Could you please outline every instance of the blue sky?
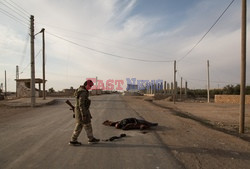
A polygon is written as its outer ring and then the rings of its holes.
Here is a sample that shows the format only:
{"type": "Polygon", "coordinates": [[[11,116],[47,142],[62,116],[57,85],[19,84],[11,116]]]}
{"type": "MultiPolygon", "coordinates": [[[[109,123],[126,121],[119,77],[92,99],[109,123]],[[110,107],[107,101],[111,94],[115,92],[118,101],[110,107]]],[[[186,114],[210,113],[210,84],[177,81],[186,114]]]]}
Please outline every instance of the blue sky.
{"type": "MultiPolygon", "coordinates": [[[[4,71],[7,70],[7,90],[15,91],[16,64],[19,66],[20,78],[30,78],[30,60],[29,15],[35,15],[35,32],[39,32],[41,28],[45,28],[46,48],[46,76],[47,82],[46,89],[53,87],[56,91],[71,87],[77,88],[87,78],[97,77],[105,81],[109,79],[122,80],[126,82],[126,78],[136,78],[140,80],[154,80],[161,79],[169,83],[173,82],[173,61],[177,59],[177,80],[180,84],[181,76],[190,88],[206,88],[206,77],[207,73],[206,64],[208,59],[210,63],[210,76],[212,88],[222,87],[228,84],[235,84],[240,83],[240,69],[241,1],[237,0],[233,3],[221,19],[194,50],[189,55],[185,56],[208,30],[229,4],[232,0],[154,0],[78,0],[35,0],[1,0],[0,5],[0,49],[1,53],[0,60],[0,83],[4,83],[4,71]],[[148,60],[160,62],[144,62],[148,60]],[[20,8],[12,10],[13,6],[20,8]]],[[[36,78],[42,78],[42,43],[41,34],[38,34],[35,39],[36,69],[36,78]]],[[[247,50],[247,72],[249,71],[249,54],[247,50]]],[[[249,73],[247,73],[247,83],[250,86],[249,73]]]]}

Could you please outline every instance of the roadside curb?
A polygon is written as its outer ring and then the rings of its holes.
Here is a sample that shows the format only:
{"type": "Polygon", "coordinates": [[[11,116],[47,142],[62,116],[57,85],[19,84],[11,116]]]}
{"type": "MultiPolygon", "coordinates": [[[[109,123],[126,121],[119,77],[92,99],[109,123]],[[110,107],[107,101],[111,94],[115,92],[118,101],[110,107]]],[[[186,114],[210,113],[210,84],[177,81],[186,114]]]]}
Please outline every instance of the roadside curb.
{"type": "MultiPolygon", "coordinates": [[[[14,108],[30,107],[31,107],[31,103],[26,101],[20,101],[16,100],[18,101],[12,100],[14,101],[7,101],[1,104],[1,105],[14,108]]],[[[52,105],[57,103],[57,100],[55,99],[50,100],[41,102],[37,101],[39,102],[36,102],[34,107],[40,107],[48,105],[52,105]]]]}

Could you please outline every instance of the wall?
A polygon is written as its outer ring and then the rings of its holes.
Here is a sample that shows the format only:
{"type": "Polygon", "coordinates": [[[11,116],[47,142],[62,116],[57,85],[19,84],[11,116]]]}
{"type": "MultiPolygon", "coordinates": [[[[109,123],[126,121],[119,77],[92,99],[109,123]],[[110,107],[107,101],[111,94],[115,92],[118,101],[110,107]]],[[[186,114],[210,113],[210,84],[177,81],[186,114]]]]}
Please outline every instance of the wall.
{"type": "MultiPolygon", "coordinates": [[[[25,97],[31,97],[31,89],[27,87],[28,86],[24,83],[26,82],[17,82],[17,97],[22,97],[20,98],[25,97]]],[[[39,95],[39,91],[36,90],[35,92],[35,96],[38,97],[39,95]]]]}
{"type": "MultiPolygon", "coordinates": [[[[240,95],[215,95],[215,99],[214,102],[217,103],[232,103],[239,104],[240,102],[240,95]]],[[[248,104],[250,104],[250,95],[246,95],[245,99],[245,103],[248,104]]]]}

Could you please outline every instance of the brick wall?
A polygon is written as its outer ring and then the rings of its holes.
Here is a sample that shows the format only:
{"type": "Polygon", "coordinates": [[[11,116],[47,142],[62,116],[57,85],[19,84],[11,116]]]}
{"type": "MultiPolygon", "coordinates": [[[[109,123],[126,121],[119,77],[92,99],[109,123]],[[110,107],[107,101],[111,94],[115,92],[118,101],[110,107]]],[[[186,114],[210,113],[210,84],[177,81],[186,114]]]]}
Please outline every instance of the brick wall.
{"type": "MultiPolygon", "coordinates": [[[[215,103],[236,103],[234,104],[238,103],[236,104],[240,103],[240,95],[215,95],[215,103]]],[[[245,103],[248,104],[250,104],[250,95],[246,95],[245,99],[245,103]]]]}

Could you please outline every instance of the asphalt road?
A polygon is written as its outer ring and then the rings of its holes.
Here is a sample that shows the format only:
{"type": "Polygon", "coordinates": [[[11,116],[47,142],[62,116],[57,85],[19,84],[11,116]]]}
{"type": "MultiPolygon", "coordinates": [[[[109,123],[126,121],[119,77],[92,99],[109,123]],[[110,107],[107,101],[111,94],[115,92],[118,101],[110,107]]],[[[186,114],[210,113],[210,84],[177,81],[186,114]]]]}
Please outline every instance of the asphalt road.
{"type": "Polygon", "coordinates": [[[95,96],[91,97],[92,103],[91,107],[93,128],[95,137],[102,139],[107,139],[113,136],[118,136],[123,133],[128,136],[112,142],[107,142],[103,141],[98,144],[92,145],[88,145],[86,135],[83,130],[78,140],[84,145],[76,147],[68,145],[75,123],[71,113],[68,107],[64,102],[66,100],[60,100],[58,104],[43,107],[14,109],[2,113],[0,120],[0,168],[7,169],[23,168],[60,169],[123,169],[173,169],[184,168],[181,164],[164,145],[152,129],[145,134],[138,130],[126,131],[120,130],[102,125],[102,121],[109,120],[116,121],[128,117],[133,117],[140,118],[136,112],[118,95],[109,95],[95,96]]]}

